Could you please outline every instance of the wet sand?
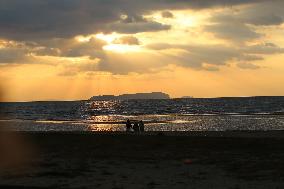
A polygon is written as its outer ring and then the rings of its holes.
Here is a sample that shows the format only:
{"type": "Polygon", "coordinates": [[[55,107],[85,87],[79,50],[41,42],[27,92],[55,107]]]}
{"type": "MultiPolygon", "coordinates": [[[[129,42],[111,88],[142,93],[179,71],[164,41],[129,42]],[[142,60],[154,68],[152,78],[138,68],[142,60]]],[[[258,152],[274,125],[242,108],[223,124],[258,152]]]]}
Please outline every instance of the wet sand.
{"type": "Polygon", "coordinates": [[[138,188],[194,188],[198,189],[209,188],[226,188],[233,189],[246,188],[269,189],[284,188],[284,131],[256,132],[235,132],[150,132],[142,135],[128,134],[120,132],[90,133],[79,132],[35,133],[27,132],[23,133],[7,133],[6,136],[10,135],[21,138],[26,143],[20,148],[25,151],[30,151],[29,157],[16,166],[2,167],[0,171],[0,188],[7,188],[111,188],[115,189],[138,188]]]}

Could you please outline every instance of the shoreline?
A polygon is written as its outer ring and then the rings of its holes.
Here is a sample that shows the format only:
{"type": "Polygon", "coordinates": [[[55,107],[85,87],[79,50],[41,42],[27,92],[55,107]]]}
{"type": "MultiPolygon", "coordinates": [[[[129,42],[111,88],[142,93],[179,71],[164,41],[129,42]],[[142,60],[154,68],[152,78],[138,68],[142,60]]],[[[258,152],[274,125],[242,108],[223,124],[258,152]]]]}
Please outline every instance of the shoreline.
{"type": "Polygon", "coordinates": [[[216,138],[280,138],[284,138],[284,130],[269,130],[265,131],[259,130],[245,130],[223,131],[147,131],[140,133],[121,131],[22,131],[4,130],[0,130],[0,132],[5,133],[10,133],[28,135],[51,135],[55,134],[62,135],[76,135],[95,136],[99,135],[106,136],[138,136],[136,137],[143,136],[155,136],[176,137],[183,137],[216,138]]]}

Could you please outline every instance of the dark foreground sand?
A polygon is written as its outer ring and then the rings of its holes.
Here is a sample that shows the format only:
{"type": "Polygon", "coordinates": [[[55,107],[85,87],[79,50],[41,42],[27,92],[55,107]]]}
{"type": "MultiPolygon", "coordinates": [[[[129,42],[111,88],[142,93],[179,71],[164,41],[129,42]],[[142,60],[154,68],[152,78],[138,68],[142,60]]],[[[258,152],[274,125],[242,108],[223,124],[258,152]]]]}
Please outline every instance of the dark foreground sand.
{"type": "Polygon", "coordinates": [[[197,189],[210,188],[220,189],[224,188],[233,189],[247,188],[266,189],[284,189],[284,132],[277,131],[273,132],[222,132],[168,133],[150,133],[142,135],[119,133],[20,133],[2,133],[2,139],[8,139],[2,141],[0,180],[0,188],[99,188],[122,189],[132,188],[136,189],[159,188],[193,188],[197,189]],[[22,161],[12,158],[16,154],[22,161]],[[4,165],[7,160],[11,160],[10,164],[4,165]],[[8,144],[8,149],[2,147],[8,144]],[[13,142],[6,142],[13,138],[13,142]]]}

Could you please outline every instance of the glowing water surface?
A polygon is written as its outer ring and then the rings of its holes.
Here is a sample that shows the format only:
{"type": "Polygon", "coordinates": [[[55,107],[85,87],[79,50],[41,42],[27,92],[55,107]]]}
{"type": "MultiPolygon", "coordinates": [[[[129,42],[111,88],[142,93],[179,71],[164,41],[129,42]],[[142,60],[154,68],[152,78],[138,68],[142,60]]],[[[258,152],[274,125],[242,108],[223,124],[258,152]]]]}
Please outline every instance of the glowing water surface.
{"type": "Polygon", "coordinates": [[[125,131],[125,122],[128,118],[132,121],[144,120],[145,124],[145,131],[214,131],[237,130],[284,130],[284,97],[252,97],[250,98],[229,98],[207,99],[181,99],[159,100],[136,100],[114,101],[85,101],[63,102],[40,102],[18,103],[0,103],[0,116],[3,123],[13,130],[24,131],[125,131]]]}

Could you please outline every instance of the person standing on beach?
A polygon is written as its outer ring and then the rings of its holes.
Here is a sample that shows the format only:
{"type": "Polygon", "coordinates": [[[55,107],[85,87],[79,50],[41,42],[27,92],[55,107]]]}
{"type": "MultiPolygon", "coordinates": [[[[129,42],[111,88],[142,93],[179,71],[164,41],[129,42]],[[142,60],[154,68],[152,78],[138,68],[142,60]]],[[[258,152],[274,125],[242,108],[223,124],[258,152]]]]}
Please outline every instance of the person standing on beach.
{"type": "Polygon", "coordinates": [[[139,128],[140,132],[144,132],[144,124],[142,120],[140,121],[139,122],[139,128]]]}
{"type": "Polygon", "coordinates": [[[129,132],[131,131],[132,126],[130,121],[129,118],[126,122],[126,131],[129,132]]]}
{"type": "Polygon", "coordinates": [[[139,127],[138,122],[135,122],[133,126],[133,128],[134,132],[138,133],[139,131],[139,127]]]}

